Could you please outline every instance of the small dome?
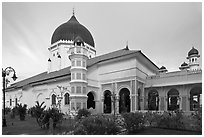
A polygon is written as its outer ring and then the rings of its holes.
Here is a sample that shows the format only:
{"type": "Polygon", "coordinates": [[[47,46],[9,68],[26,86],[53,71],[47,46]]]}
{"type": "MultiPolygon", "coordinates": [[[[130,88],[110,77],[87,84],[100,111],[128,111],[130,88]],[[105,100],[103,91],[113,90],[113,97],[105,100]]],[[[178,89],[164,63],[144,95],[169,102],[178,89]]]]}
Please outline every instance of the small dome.
{"type": "Polygon", "coordinates": [[[196,50],[193,46],[192,49],[188,52],[188,56],[194,55],[198,55],[199,54],[197,48],[196,50]]]}
{"type": "Polygon", "coordinates": [[[88,29],[78,22],[75,16],[73,15],[70,19],[70,20],[63,24],[58,27],[54,32],[52,36],[51,43],[52,44],[60,40],[72,40],[74,41],[77,36],[80,36],[83,40],[86,43],[92,46],[93,47],[95,47],[93,38],[91,34],[88,29]]]}
{"type": "Polygon", "coordinates": [[[166,69],[167,68],[163,66],[159,69],[162,70],[166,69]]]}
{"type": "Polygon", "coordinates": [[[184,63],[181,64],[181,66],[188,66],[188,64],[184,62],[184,63]]]}

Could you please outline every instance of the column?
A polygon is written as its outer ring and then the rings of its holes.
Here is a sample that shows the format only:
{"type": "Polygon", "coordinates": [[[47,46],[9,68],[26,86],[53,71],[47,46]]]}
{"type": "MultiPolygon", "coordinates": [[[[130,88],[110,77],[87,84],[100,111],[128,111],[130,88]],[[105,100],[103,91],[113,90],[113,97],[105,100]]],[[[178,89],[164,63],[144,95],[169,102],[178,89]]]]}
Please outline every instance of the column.
{"type": "Polygon", "coordinates": [[[102,94],[101,99],[101,113],[104,113],[104,96],[102,94]]]}
{"type": "Polygon", "coordinates": [[[164,111],[165,111],[165,104],[166,100],[165,96],[162,96],[158,98],[160,99],[159,103],[159,110],[164,111]]]}
{"type": "Polygon", "coordinates": [[[120,98],[118,94],[116,97],[116,114],[119,114],[119,98],[120,98]]]}

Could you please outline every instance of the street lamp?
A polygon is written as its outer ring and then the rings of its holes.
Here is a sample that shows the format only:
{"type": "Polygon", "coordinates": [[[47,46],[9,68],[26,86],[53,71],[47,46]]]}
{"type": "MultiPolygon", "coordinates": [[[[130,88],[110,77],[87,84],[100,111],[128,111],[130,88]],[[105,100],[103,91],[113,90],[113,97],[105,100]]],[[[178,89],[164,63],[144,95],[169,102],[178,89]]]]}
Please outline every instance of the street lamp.
{"type": "Polygon", "coordinates": [[[15,81],[17,79],[15,71],[12,67],[8,67],[4,70],[2,67],[2,71],[3,85],[3,90],[2,88],[3,94],[3,125],[1,126],[5,127],[8,125],[6,125],[5,110],[5,96],[6,82],[5,77],[9,75],[11,71],[12,72],[14,73],[12,77],[13,80],[15,81]]]}

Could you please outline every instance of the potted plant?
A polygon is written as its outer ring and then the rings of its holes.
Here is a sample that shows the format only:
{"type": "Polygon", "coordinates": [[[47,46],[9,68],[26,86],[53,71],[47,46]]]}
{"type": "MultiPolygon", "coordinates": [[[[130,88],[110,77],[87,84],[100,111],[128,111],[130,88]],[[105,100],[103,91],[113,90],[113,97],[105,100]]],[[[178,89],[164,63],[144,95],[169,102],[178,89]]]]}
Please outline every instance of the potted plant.
{"type": "Polygon", "coordinates": [[[22,120],[25,120],[26,111],[27,109],[27,105],[26,104],[22,105],[23,104],[18,104],[17,107],[20,119],[20,120],[24,121],[22,120]]]}

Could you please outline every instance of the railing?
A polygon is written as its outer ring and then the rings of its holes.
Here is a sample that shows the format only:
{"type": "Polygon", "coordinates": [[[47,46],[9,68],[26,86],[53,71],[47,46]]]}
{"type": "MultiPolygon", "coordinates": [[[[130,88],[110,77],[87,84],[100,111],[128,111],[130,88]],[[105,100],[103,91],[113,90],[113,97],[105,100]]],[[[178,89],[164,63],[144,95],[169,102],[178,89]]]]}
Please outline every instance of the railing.
{"type": "Polygon", "coordinates": [[[71,55],[76,54],[81,54],[87,56],[88,56],[88,50],[84,47],[78,46],[74,46],[76,47],[71,47],[69,51],[69,52],[71,55]]]}

